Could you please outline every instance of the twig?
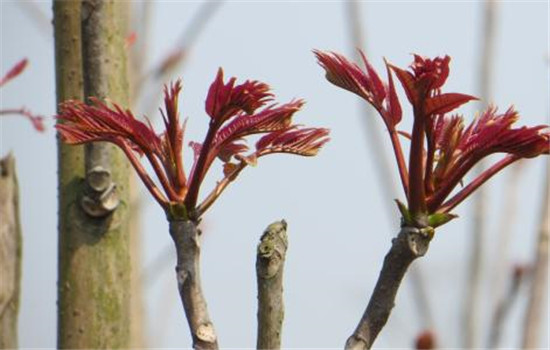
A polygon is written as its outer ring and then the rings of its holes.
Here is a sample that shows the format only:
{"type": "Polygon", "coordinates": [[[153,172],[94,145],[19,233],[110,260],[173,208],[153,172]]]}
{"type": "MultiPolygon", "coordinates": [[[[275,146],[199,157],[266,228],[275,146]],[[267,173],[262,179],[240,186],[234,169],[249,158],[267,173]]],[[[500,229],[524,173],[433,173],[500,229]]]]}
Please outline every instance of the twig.
{"type": "Polygon", "coordinates": [[[15,170],[15,161],[13,155],[9,154],[0,160],[0,272],[2,283],[0,283],[0,349],[18,348],[18,334],[17,330],[20,299],[21,272],[22,252],[22,237],[19,212],[19,199],[17,178],[15,170]]]}
{"type": "Polygon", "coordinates": [[[519,288],[524,278],[526,272],[526,268],[522,266],[518,266],[514,268],[513,273],[507,293],[501,298],[497,304],[495,309],[491,326],[488,348],[494,348],[498,347],[501,338],[502,328],[505,321],[509,313],[509,311],[518,294],[519,288]]]}
{"type": "Polygon", "coordinates": [[[213,324],[208,314],[206,301],[202,292],[200,276],[200,232],[196,224],[191,221],[173,220],[169,222],[170,233],[175,244],[177,256],[176,274],[179,292],[191,333],[194,349],[218,349],[217,338],[213,324]]]}
{"type": "Polygon", "coordinates": [[[178,68],[183,64],[189,53],[192,47],[217,9],[222,5],[223,1],[206,1],[201,6],[198,11],[193,17],[190,24],[182,31],[170,53],[151,69],[136,80],[135,93],[137,98],[143,90],[143,85],[149,81],[153,82],[163,81],[178,68]]]}
{"type": "Polygon", "coordinates": [[[50,41],[53,37],[53,33],[51,23],[51,18],[38,6],[37,2],[31,1],[18,1],[14,3],[16,3],[23,11],[28,16],[32,23],[36,26],[37,31],[50,41]]]}
{"type": "Polygon", "coordinates": [[[346,349],[370,349],[379,333],[386,323],[393,307],[398,289],[405,274],[410,264],[416,259],[422,256],[427,252],[433,232],[430,228],[424,229],[420,229],[412,227],[403,227],[396,238],[393,239],[391,248],[384,260],[383,266],[373,292],[363,316],[354,332],[348,339],[345,346],[346,349]]]}
{"type": "Polygon", "coordinates": [[[287,226],[286,221],[282,220],[273,223],[267,227],[262,236],[257,249],[257,255],[256,266],[258,290],[258,312],[257,316],[258,320],[257,349],[280,349],[281,345],[282,324],[284,317],[283,288],[283,275],[285,258],[288,245],[288,241],[286,231],[287,226]]]}
{"type": "Polygon", "coordinates": [[[504,298],[505,284],[505,280],[508,275],[509,267],[509,247],[514,225],[516,221],[516,215],[518,207],[518,188],[519,180],[523,167],[523,162],[519,161],[510,167],[507,180],[503,188],[504,199],[502,205],[501,213],[498,220],[499,226],[497,232],[498,234],[496,246],[499,247],[496,252],[494,267],[494,277],[492,283],[493,295],[495,296],[494,311],[498,306],[496,304],[504,298]]]}
{"type": "Polygon", "coordinates": [[[548,282],[548,251],[550,224],[550,162],[547,160],[545,172],[545,190],[542,198],[540,218],[541,218],[538,237],[535,249],[535,260],[532,275],[528,305],[525,317],[522,345],[522,349],[528,349],[537,348],[539,341],[539,335],[542,317],[546,309],[543,305],[547,302],[548,282]]]}
{"type": "MultiPolygon", "coordinates": [[[[375,168],[378,172],[378,179],[382,188],[386,193],[385,198],[399,198],[389,160],[385,153],[381,151],[383,143],[381,139],[380,134],[373,125],[375,120],[371,108],[364,108],[364,101],[359,101],[361,109],[363,113],[361,120],[367,143],[368,149],[375,150],[371,153],[374,157],[375,168]]],[[[409,274],[417,307],[417,311],[422,325],[427,328],[433,327],[433,315],[427,291],[424,284],[422,271],[419,266],[413,266],[409,274]]],[[[361,26],[360,13],[361,13],[360,2],[351,0],[347,2],[347,14],[349,25],[349,34],[352,39],[352,44],[357,61],[360,58],[357,49],[364,49],[364,31],[361,26]]],[[[387,216],[392,223],[395,218],[395,208],[393,200],[384,200],[387,216]]]]}
{"type": "MultiPolygon", "coordinates": [[[[472,211],[471,215],[473,222],[471,234],[472,238],[470,250],[471,254],[468,267],[468,281],[466,284],[466,293],[463,311],[463,348],[469,348],[476,347],[478,337],[477,332],[479,328],[478,324],[479,296],[481,285],[484,245],[483,245],[485,229],[486,203],[486,190],[481,187],[473,198],[472,211]]],[[[494,47],[495,42],[494,38],[496,10],[496,2],[493,0],[486,0],[484,4],[483,28],[480,55],[480,63],[479,82],[481,98],[486,101],[490,98],[492,74],[491,66],[494,61],[494,47]]],[[[483,161],[475,168],[477,176],[484,171],[483,161]]]]}

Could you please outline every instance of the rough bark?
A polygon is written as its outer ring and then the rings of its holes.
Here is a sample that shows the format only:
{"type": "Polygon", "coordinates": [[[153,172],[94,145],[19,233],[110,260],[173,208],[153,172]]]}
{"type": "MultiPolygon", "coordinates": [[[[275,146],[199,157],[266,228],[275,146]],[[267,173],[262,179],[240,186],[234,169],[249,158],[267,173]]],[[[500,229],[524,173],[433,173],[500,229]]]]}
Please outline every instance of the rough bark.
{"type": "Polygon", "coordinates": [[[256,271],[257,275],[258,295],[258,314],[257,349],[280,349],[281,343],[282,326],[284,317],[283,286],[283,279],[284,265],[288,244],[288,240],[286,230],[287,226],[286,221],[282,220],[273,223],[267,227],[262,236],[257,249],[256,271]]]}
{"type": "Polygon", "coordinates": [[[397,292],[403,278],[410,264],[416,259],[424,255],[428,250],[433,231],[430,232],[431,228],[421,229],[410,227],[403,227],[396,238],[393,239],[392,246],[386,256],[377,282],[366,309],[354,333],[346,340],[345,349],[370,349],[376,338],[386,323],[394,305],[397,292]]]}
{"type": "Polygon", "coordinates": [[[175,244],[177,256],[176,273],[179,292],[189,326],[193,342],[193,349],[218,349],[217,336],[212,322],[208,313],[206,301],[202,291],[200,275],[200,231],[195,222],[187,220],[171,220],[169,223],[170,234],[175,244]]]}
{"type": "MultiPolygon", "coordinates": [[[[104,169],[95,168],[83,146],[68,146],[59,141],[59,270],[58,293],[58,348],[129,348],[129,295],[130,269],[128,224],[127,163],[121,152],[111,147],[98,152],[104,169]]],[[[87,93],[101,97],[107,96],[124,106],[127,97],[125,57],[123,39],[117,27],[118,5],[112,1],[54,1],[54,18],[57,94],[57,102],[69,99],[84,99],[84,79],[87,93]],[[84,72],[83,50],[88,55],[84,72]],[[98,50],[90,51],[93,46],[98,50]]]]}
{"type": "Polygon", "coordinates": [[[15,161],[12,155],[11,154],[0,160],[0,274],[1,278],[0,289],[0,349],[9,349],[18,347],[18,334],[17,330],[20,299],[21,270],[22,252],[22,237],[19,213],[19,202],[18,185],[15,168],[15,161]]]}
{"type": "Polygon", "coordinates": [[[544,310],[549,310],[544,306],[547,302],[548,284],[549,245],[550,227],[550,163],[547,159],[545,174],[545,188],[541,207],[539,232],[535,250],[535,260],[532,275],[532,280],[529,293],[529,300],[525,317],[522,344],[522,349],[533,349],[539,347],[541,324],[542,318],[544,314],[544,310]]]}

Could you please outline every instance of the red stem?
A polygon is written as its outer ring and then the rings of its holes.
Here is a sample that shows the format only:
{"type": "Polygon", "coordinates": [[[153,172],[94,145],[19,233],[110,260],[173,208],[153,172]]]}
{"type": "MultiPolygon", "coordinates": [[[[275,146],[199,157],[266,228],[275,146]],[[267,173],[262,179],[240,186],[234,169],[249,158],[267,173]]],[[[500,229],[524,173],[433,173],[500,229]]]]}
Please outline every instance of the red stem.
{"type": "Polygon", "coordinates": [[[168,196],[170,200],[174,201],[178,201],[181,199],[175,191],[173,187],[168,180],[156,157],[149,153],[145,153],[148,160],[152,166],[160,182],[168,196]]]}
{"type": "Polygon", "coordinates": [[[211,162],[207,159],[216,133],[219,127],[214,119],[212,119],[207,134],[203,143],[199,157],[190,175],[189,188],[187,195],[184,202],[187,210],[193,210],[196,206],[200,185],[206,172],[211,164],[211,162]]]}
{"type": "Polygon", "coordinates": [[[472,157],[466,160],[461,164],[455,167],[447,172],[449,179],[443,182],[439,190],[435,192],[434,196],[428,200],[428,208],[429,212],[439,211],[439,207],[440,207],[447,197],[452,191],[460,182],[471,168],[482,158],[478,156],[476,157],[472,157]]]}
{"type": "Polygon", "coordinates": [[[394,152],[399,171],[401,182],[406,196],[409,200],[409,182],[408,177],[409,177],[400,141],[399,140],[399,136],[397,132],[394,128],[392,130],[388,129],[394,152]]]}
{"type": "Polygon", "coordinates": [[[504,158],[483,172],[475,179],[449,200],[442,205],[439,211],[447,213],[453,209],[478,188],[484,183],[497,173],[509,165],[520,159],[521,158],[514,155],[509,155],[504,158]]]}
{"type": "Polygon", "coordinates": [[[123,151],[136,171],[146,187],[153,196],[158,203],[165,209],[169,203],[168,199],[163,195],[150,177],[134,154],[124,142],[118,143],[117,144],[123,151]]]}
{"type": "Polygon", "coordinates": [[[423,146],[425,131],[425,116],[422,107],[414,107],[414,120],[410,152],[409,163],[409,209],[414,218],[418,218],[422,213],[426,211],[425,195],[423,179],[424,179],[424,171],[423,146]]]}
{"type": "Polygon", "coordinates": [[[200,217],[214,202],[221,194],[225,189],[238,175],[247,165],[243,160],[239,165],[230,175],[225,177],[222,181],[218,182],[216,186],[197,208],[196,213],[197,211],[197,217],[200,217]]]}
{"type": "Polygon", "coordinates": [[[435,153],[435,141],[433,136],[433,132],[434,124],[433,118],[430,118],[429,122],[429,126],[426,130],[427,146],[427,154],[425,172],[424,184],[424,188],[428,196],[432,194],[434,190],[433,183],[433,165],[435,153]]]}

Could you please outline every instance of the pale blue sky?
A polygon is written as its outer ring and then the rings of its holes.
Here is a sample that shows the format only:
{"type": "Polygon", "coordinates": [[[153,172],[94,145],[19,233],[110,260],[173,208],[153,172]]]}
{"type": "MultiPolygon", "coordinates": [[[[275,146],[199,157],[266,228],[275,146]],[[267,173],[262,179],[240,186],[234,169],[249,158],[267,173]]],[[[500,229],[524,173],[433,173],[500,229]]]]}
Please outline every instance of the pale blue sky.
{"type": "MultiPolygon", "coordinates": [[[[284,155],[261,159],[257,167],[246,170],[204,217],[203,281],[211,313],[223,347],[255,347],[256,285],[254,271],[255,247],[264,228],[273,221],[284,217],[289,224],[290,247],[288,252],[285,284],[286,314],[283,345],[287,347],[341,348],[362,314],[392,236],[397,232],[399,222],[396,209],[389,221],[384,190],[379,188],[372,152],[391,154],[384,127],[378,119],[370,125],[380,132],[385,142],[381,149],[368,150],[356,96],[328,84],[311,51],[316,48],[352,55],[345,5],[342,1],[229,1],[220,7],[192,50],[184,70],[173,77],[183,77],[184,87],[181,102],[183,116],[188,117],[187,140],[202,140],[207,124],[203,98],[220,65],[228,76],[257,79],[270,84],[281,103],[296,97],[307,99],[306,108],[295,116],[299,123],[330,128],[332,140],[317,157],[305,159],[284,155]]],[[[27,121],[14,117],[1,118],[1,155],[13,150],[16,157],[21,189],[24,238],[23,295],[20,322],[20,346],[25,347],[55,347],[57,250],[56,147],[52,119],[45,134],[36,134],[27,121]]],[[[451,71],[445,91],[476,94],[480,49],[481,1],[419,1],[388,2],[361,2],[368,56],[376,68],[383,70],[383,57],[402,67],[411,63],[411,53],[452,56],[451,71]]],[[[493,100],[503,110],[513,103],[522,116],[520,124],[548,124],[549,77],[548,72],[549,8],[548,1],[498,2],[493,100]]],[[[48,27],[38,27],[17,2],[1,0],[1,72],[5,72],[17,61],[26,56],[31,64],[21,76],[0,90],[1,108],[24,106],[44,115],[55,114],[55,91],[53,44],[48,27]]],[[[427,256],[417,263],[422,268],[435,315],[436,329],[444,347],[460,346],[460,318],[470,237],[469,205],[465,203],[456,210],[461,217],[438,230],[427,256]]],[[[171,243],[162,211],[153,200],[146,200],[142,217],[144,266],[152,277],[145,287],[149,345],[157,347],[183,347],[191,344],[175,284],[171,259],[151,272],[152,265],[171,243]]],[[[518,184],[518,206],[509,250],[510,264],[531,262],[539,207],[544,159],[525,162],[518,184]]],[[[168,51],[202,3],[190,1],[156,1],[153,8],[149,65],[159,61],[168,51]]],[[[504,172],[488,183],[490,223],[486,244],[481,330],[485,344],[493,297],[494,253],[500,248],[497,233],[509,172],[504,172]]],[[[390,321],[378,339],[376,347],[409,347],[415,334],[421,330],[409,284],[405,280],[390,321]]],[[[518,346],[525,303],[525,288],[505,326],[503,346],[518,346]]],[[[470,121],[479,105],[472,104],[461,110],[470,121]]],[[[51,18],[51,2],[39,2],[39,7],[51,18]]],[[[405,107],[403,130],[411,124],[410,110],[405,107]]],[[[214,168],[210,186],[222,172],[214,168]]],[[[547,330],[540,345],[548,346],[547,330]]]]}

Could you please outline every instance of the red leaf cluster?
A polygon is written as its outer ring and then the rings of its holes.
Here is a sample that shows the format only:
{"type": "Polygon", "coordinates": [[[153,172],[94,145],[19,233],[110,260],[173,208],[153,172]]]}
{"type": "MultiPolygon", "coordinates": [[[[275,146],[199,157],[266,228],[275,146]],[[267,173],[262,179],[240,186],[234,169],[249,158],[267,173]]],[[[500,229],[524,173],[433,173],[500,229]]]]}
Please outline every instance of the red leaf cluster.
{"type": "Polygon", "coordinates": [[[550,132],[547,126],[512,128],[512,124],[518,120],[518,113],[511,108],[503,114],[497,114],[497,109],[491,106],[465,128],[463,116],[447,114],[464,104],[477,98],[459,93],[442,93],[441,89],[449,76],[450,56],[431,59],[415,55],[409,71],[387,63],[388,83],[383,82],[362,53],[365,70],[336,53],[327,53],[315,50],[315,55],[326,72],[327,79],[335,85],[359,95],[376,109],[383,119],[389,131],[403,186],[408,202],[408,206],[414,225],[425,226],[433,214],[446,214],[497,172],[520,158],[530,158],[549,153],[550,132]],[[393,84],[391,70],[400,82],[412,108],[414,120],[412,132],[399,131],[395,129],[401,118],[402,110],[393,84]],[[451,198],[447,198],[470,170],[482,159],[493,153],[502,153],[506,155],[451,198]],[[398,134],[407,136],[411,141],[408,166],[407,166],[398,134]]]}
{"type": "Polygon", "coordinates": [[[160,204],[170,213],[174,206],[183,206],[188,214],[197,218],[214,202],[229,183],[248,165],[254,165],[259,157],[273,153],[287,153],[313,157],[328,140],[328,129],[314,128],[302,128],[292,123],[292,117],[305,103],[300,99],[288,103],[265,105],[274,98],[267,85],[257,81],[246,81],[239,85],[233,77],[225,84],[221,68],[208,91],[205,106],[206,112],[210,117],[209,129],[202,143],[192,142],[188,143],[194,153],[194,161],[187,177],[183,162],[183,148],[185,124],[179,121],[178,98],[183,86],[179,80],[164,89],[164,108],[161,112],[165,128],[163,134],[157,135],[149,122],[138,121],[131,111],[122,108],[116,104],[108,104],[92,98],[89,105],[79,101],[68,101],[62,104],[58,118],[57,128],[66,143],[74,144],[101,141],[113,142],[124,151],[146,186],[160,204]],[[223,162],[224,177],[205,199],[197,206],[199,190],[205,176],[216,158],[223,162]],[[145,155],[162,187],[162,192],[135,156],[145,155]],[[264,134],[256,144],[255,150],[250,151],[246,141],[248,137],[257,134],[264,134]]]}

